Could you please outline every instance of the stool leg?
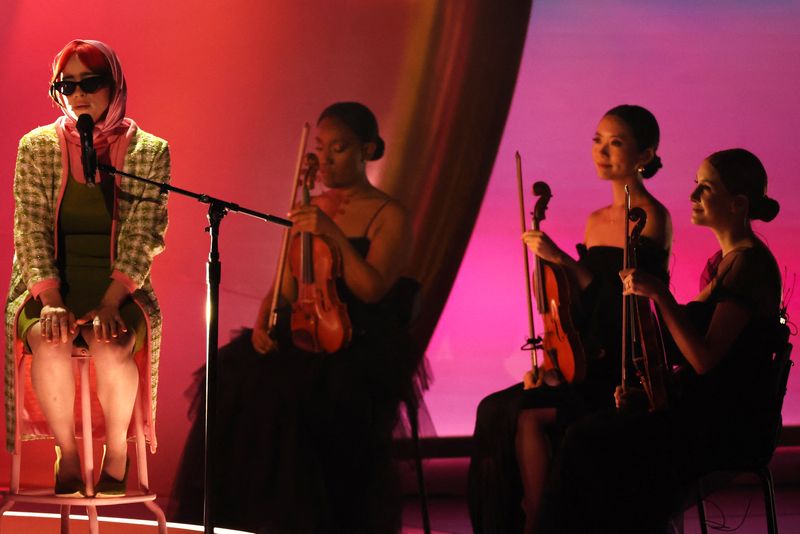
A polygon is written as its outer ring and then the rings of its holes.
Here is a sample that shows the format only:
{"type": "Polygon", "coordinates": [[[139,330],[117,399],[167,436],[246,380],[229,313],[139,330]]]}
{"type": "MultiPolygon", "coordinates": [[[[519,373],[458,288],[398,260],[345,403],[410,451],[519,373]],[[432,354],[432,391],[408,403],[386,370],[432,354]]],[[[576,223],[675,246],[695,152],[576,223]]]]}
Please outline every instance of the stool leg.
{"type": "Polygon", "coordinates": [[[90,534],[99,534],[98,518],[96,506],[91,505],[87,505],[86,507],[88,519],[89,529],[90,534]]]}
{"type": "Polygon", "coordinates": [[[139,487],[142,491],[149,493],[149,481],[147,467],[147,459],[146,442],[144,434],[144,426],[142,414],[142,407],[141,396],[137,393],[134,405],[134,411],[133,415],[135,432],[135,444],[137,467],[137,476],[139,487]]]}
{"type": "Polygon", "coordinates": [[[69,534],[70,527],[69,520],[71,505],[60,505],[61,513],[61,525],[60,530],[61,534],[69,534]]]}
{"type": "Polygon", "coordinates": [[[158,524],[158,530],[159,534],[167,534],[167,528],[165,515],[162,509],[155,502],[151,501],[145,501],[143,504],[149,509],[150,509],[155,516],[158,524]]]}
{"type": "Polygon", "coordinates": [[[6,511],[10,510],[14,506],[15,502],[9,495],[3,502],[0,511],[0,532],[2,532],[2,520],[6,511]]]}
{"type": "Polygon", "coordinates": [[[15,369],[15,374],[14,378],[15,384],[15,411],[16,415],[15,436],[15,450],[12,456],[12,468],[10,484],[11,493],[18,493],[20,488],[21,454],[22,454],[20,425],[23,419],[24,397],[24,375],[25,363],[27,356],[23,356],[20,360],[19,364],[15,369]]]}
{"type": "Polygon", "coordinates": [[[94,494],[93,482],[94,478],[93,444],[92,427],[91,402],[89,374],[89,363],[87,359],[79,359],[76,363],[80,373],[81,416],[82,428],[83,450],[84,478],[87,497],[94,494]]]}
{"type": "MultiPolygon", "coordinates": [[[[134,419],[136,438],[135,444],[136,448],[138,480],[139,486],[142,491],[146,493],[150,493],[148,476],[146,442],[143,429],[144,427],[143,421],[141,396],[137,394],[136,400],[134,406],[134,419]]],[[[153,501],[145,501],[143,504],[155,515],[158,525],[159,534],[167,534],[166,518],[164,513],[160,506],[153,501]]]]}

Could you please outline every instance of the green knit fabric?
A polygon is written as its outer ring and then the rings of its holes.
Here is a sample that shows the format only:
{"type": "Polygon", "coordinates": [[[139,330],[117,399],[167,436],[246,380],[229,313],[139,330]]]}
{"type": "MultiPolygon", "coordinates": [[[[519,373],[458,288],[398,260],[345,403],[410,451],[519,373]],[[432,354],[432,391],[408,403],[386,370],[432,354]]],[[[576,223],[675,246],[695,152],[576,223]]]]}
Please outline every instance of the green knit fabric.
{"type": "MultiPolygon", "coordinates": [[[[99,304],[110,282],[111,267],[109,255],[113,205],[104,198],[103,188],[86,186],[69,177],[60,208],[59,223],[61,241],[57,263],[62,284],[61,292],[66,306],[78,319],[99,304]]],[[[131,299],[127,299],[120,308],[120,313],[129,331],[136,335],[134,353],[144,347],[146,331],[145,319],[139,307],[131,299]]],[[[25,304],[19,315],[17,330],[20,339],[26,340],[28,330],[38,321],[42,307],[38,300],[32,299],[25,304]]]]}

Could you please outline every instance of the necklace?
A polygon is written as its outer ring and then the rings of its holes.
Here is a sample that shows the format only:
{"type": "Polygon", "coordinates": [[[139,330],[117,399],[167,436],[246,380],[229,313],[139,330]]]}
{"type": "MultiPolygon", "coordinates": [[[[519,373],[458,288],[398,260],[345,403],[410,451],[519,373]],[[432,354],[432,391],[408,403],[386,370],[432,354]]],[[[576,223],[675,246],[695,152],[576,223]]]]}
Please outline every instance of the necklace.
{"type": "Polygon", "coordinates": [[[358,200],[367,199],[372,196],[372,189],[365,189],[363,190],[359,190],[343,193],[335,193],[331,195],[333,197],[332,202],[336,216],[343,215],[349,210],[348,206],[353,202],[358,200]]]}

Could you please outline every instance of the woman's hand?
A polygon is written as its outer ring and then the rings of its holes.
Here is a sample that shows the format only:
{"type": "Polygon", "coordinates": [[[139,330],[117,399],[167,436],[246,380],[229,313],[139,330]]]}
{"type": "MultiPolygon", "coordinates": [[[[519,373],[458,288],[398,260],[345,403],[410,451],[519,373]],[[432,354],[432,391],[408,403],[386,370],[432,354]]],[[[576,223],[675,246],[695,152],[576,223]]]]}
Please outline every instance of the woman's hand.
{"type": "Polygon", "coordinates": [[[60,305],[44,305],[40,313],[40,324],[41,336],[46,342],[55,344],[71,342],[72,338],[76,331],[77,325],[74,314],[62,304],[60,305]]]}
{"type": "Polygon", "coordinates": [[[270,335],[267,327],[257,324],[254,328],[251,337],[252,344],[255,350],[261,354],[267,354],[278,349],[278,344],[270,335]]]}
{"type": "Polygon", "coordinates": [[[623,287],[623,295],[637,295],[650,298],[658,302],[664,294],[668,291],[666,286],[663,281],[651,275],[636,269],[627,269],[619,272],[623,287]]]}
{"type": "Polygon", "coordinates": [[[538,378],[534,380],[534,371],[530,370],[526,372],[523,378],[523,385],[524,389],[531,389],[543,386],[555,387],[563,383],[558,372],[554,369],[550,369],[546,370],[542,368],[539,368],[538,373],[538,378]]]}
{"type": "Polygon", "coordinates": [[[644,410],[648,408],[649,402],[644,390],[640,388],[627,388],[623,391],[621,387],[617,386],[614,393],[615,404],[618,409],[632,410],[644,410]]]}
{"type": "Polygon", "coordinates": [[[331,218],[327,215],[316,205],[311,205],[307,206],[301,206],[294,209],[289,213],[289,217],[293,224],[293,230],[300,232],[309,232],[313,234],[334,237],[341,234],[341,231],[331,218]]]}
{"type": "Polygon", "coordinates": [[[85,325],[91,323],[95,337],[99,341],[109,343],[114,339],[118,338],[120,334],[128,331],[127,327],[124,322],[119,312],[119,307],[114,305],[101,302],[98,307],[88,312],[77,321],[77,325],[85,325]]]}
{"type": "Polygon", "coordinates": [[[523,385],[524,389],[531,389],[539,387],[543,381],[543,373],[539,372],[537,381],[534,378],[534,374],[533,370],[529,370],[524,374],[523,381],[523,385]]]}
{"type": "Polygon", "coordinates": [[[539,230],[528,230],[522,234],[522,240],[527,245],[531,252],[543,259],[552,263],[559,264],[563,263],[564,253],[545,233],[539,230]]]}

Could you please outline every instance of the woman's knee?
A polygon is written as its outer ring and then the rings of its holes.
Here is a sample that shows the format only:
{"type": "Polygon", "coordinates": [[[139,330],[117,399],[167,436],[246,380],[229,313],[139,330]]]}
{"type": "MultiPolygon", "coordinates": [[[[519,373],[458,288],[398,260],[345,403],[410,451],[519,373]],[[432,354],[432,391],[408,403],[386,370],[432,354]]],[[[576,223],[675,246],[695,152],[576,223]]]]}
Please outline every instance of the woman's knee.
{"type": "Polygon", "coordinates": [[[481,427],[485,425],[492,427],[503,425],[505,421],[514,421],[518,410],[521,387],[516,386],[493,393],[483,398],[478,405],[476,417],[476,427],[481,427]]]}
{"type": "Polygon", "coordinates": [[[520,410],[517,415],[517,427],[522,430],[542,433],[556,422],[556,410],[553,408],[533,408],[529,409],[520,410]]]}
{"type": "Polygon", "coordinates": [[[68,341],[55,343],[47,341],[42,335],[41,330],[40,323],[36,323],[27,331],[26,340],[29,348],[34,357],[43,358],[69,358],[72,353],[74,341],[78,334],[77,332],[70,334],[68,341]]]}
{"type": "Polygon", "coordinates": [[[90,339],[87,343],[89,347],[89,351],[97,364],[104,365],[123,365],[133,360],[133,349],[135,341],[134,335],[124,334],[107,342],[95,339],[93,334],[90,334],[90,339]]]}

